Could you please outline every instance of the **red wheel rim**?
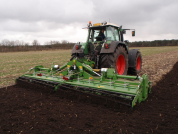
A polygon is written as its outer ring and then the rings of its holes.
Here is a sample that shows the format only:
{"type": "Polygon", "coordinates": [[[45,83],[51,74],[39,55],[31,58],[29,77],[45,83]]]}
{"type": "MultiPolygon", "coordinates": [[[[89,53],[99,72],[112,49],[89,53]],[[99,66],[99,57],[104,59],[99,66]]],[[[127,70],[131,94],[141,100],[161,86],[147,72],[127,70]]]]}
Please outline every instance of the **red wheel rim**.
{"type": "Polygon", "coordinates": [[[138,72],[140,70],[141,66],[141,58],[139,56],[137,59],[137,66],[136,67],[138,72]]]}
{"type": "Polygon", "coordinates": [[[125,69],[125,57],[123,55],[119,55],[118,59],[117,60],[117,71],[119,75],[122,75],[124,73],[125,69]]]}

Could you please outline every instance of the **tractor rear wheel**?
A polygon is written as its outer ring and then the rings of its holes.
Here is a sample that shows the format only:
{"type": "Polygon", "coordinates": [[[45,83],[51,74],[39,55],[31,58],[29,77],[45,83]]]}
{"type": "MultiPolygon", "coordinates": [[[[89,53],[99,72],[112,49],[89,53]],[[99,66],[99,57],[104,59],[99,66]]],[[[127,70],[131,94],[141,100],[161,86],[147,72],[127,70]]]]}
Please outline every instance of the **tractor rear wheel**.
{"type": "Polygon", "coordinates": [[[142,57],[140,52],[138,51],[135,58],[135,66],[133,67],[129,67],[128,72],[128,73],[132,75],[136,75],[141,72],[142,64],[142,57]]]}
{"type": "Polygon", "coordinates": [[[110,68],[112,66],[119,75],[126,75],[128,70],[128,55],[124,47],[122,46],[118,46],[115,51],[114,53],[108,54],[102,54],[100,57],[100,67],[103,68],[110,68]]]}

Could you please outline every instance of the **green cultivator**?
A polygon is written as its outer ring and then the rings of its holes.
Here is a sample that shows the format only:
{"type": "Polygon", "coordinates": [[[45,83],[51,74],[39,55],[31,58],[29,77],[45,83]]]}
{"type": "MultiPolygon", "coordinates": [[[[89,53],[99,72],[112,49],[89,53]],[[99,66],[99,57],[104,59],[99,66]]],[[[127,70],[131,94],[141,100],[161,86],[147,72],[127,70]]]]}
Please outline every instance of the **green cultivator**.
{"type": "Polygon", "coordinates": [[[149,92],[151,91],[151,84],[148,80],[148,77],[145,73],[142,77],[138,76],[132,76],[120,75],[116,74],[114,69],[110,68],[92,69],[90,65],[92,61],[87,61],[87,59],[78,59],[80,60],[73,59],[73,60],[67,63],[60,67],[57,65],[52,65],[51,68],[45,68],[42,66],[36,66],[36,67],[29,70],[29,72],[22,76],[17,79],[18,80],[24,81],[25,80],[29,82],[34,82],[46,85],[53,86],[55,91],[60,87],[70,87],[74,89],[72,90],[78,90],[84,92],[88,92],[93,93],[99,95],[108,96],[120,99],[120,103],[133,107],[136,103],[138,101],[139,103],[146,100],[149,92]]]}
{"type": "MultiPolygon", "coordinates": [[[[65,87],[78,91],[86,93],[91,93],[108,97],[116,99],[121,103],[132,107],[136,104],[137,100],[139,103],[145,100],[148,96],[148,94],[151,90],[151,82],[148,81],[148,77],[145,73],[141,78],[138,74],[141,70],[142,64],[142,58],[141,54],[138,49],[133,49],[129,50],[127,45],[128,41],[126,39],[124,42],[124,36],[123,36],[126,32],[126,30],[131,30],[131,29],[122,29],[122,26],[118,26],[112,23],[108,23],[106,22],[93,24],[93,26],[90,21],[88,25],[85,29],[88,29],[88,34],[86,43],[76,43],[72,50],[71,60],[67,63],[62,66],[52,65],[51,68],[45,68],[42,66],[37,66],[24,75],[18,78],[17,81],[23,81],[34,82],[54,87],[54,90],[56,90],[60,87],[65,87]],[[133,75],[128,77],[127,74],[133,75]]],[[[133,28],[132,35],[135,36],[135,31],[133,28]]]]}

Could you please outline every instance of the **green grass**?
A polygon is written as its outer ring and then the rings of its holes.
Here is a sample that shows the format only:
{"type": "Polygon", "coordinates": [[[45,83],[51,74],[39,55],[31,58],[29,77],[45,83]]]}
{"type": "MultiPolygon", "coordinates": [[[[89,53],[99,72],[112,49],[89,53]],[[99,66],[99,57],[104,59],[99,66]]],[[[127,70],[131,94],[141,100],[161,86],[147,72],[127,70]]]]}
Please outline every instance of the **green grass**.
{"type": "MultiPolygon", "coordinates": [[[[31,68],[37,65],[42,65],[45,67],[50,67],[53,63],[54,61],[54,64],[62,65],[63,64],[70,60],[71,54],[71,50],[56,50],[52,51],[42,51],[22,52],[14,52],[4,53],[0,53],[0,87],[3,87],[14,84],[15,83],[15,79],[17,78],[26,72],[31,68]]],[[[142,56],[146,56],[169,51],[178,50],[178,46],[174,47],[148,47],[132,48],[129,49],[140,49],[142,56]]]]}
{"type": "Polygon", "coordinates": [[[20,76],[26,72],[31,68],[37,65],[42,65],[45,67],[50,67],[50,65],[54,63],[55,64],[61,65],[65,63],[70,60],[71,54],[71,50],[57,50],[53,51],[42,51],[24,52],[18,52],[4,53],[0,53],[0,87],[3,87],[9,85],[14,84],[15,79],[20,76]]]}

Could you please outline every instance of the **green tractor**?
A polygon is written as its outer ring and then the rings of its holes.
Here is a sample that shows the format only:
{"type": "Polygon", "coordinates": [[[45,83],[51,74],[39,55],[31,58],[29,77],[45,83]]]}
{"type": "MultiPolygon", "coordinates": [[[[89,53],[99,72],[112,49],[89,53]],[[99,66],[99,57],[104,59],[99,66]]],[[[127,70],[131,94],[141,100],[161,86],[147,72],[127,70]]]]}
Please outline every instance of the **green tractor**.
{"type": "MultiPolygon", "coordinates": [[[[80,59],[86,57],[89,61],[93,61],[92,67],[93,69],[110,68],[110,67],[114,68],[116,73],[120,75],[128,75],[126,74],[136,75],[141,71],[142,63],[142,58],[141,53],[137,50],[139,49],[133,49],[129,50],[127,45],[128,41],[124,41],[124,35],[126,32],[126,30],[132,30],[132,29],[122,29],[122,26],[118,26],[112,23],[102,22],[104,23],[97,23],[92,25],[90,20],[88,26],[84,29],[88,29],[88,34],[86,43],[80,43],[75,44],[72,50],[72,56],[71,61],[73,58],[80,59]]],[[[135,30],[133,29],[132,34],[132,36],[135,36],[135,30]]]]}
{"type": "MultiPolygon", "coordinates": [[[[122,26],[118,27],[119,26],[113,24],[104,22],[105,23],[101,23],[93,24],[89,23],[88,28],[88,37],[86,43],[76,43],[72,51],[72,56],[71,60],[66,63],[62,65],[51,65],[51,67],[46,68],[41,65],[38,65],[32,68],[26,73],[16,79],[16,83],[22,85],[28,86],[28,82],[30,85],[37,84],[52,87],[55,91],[59,90],[62,93],[66,91],[70,91],[83,94],[90,95],[96,95],[100,98],[112,99],[118,103],[133,107],[138,103],[140,103],[148,98],[148,95],[151,91],[151,81],[149,81],[147,73],[142,75],[143,76],[136,75],[140,72],[142,64],[142,60],[141,53],[136,49],[129,50],[123,38],[125,31],[131,29],[122,29],[122,26]],[[126,75],[127,73],[138,76],[132,76],[126,75]]],[[[135,31],[132,31],[132,35],[135,36],[135,31]]],[[[70,97],[70,95],[66,92],[65,94],[70,97]]]]}

